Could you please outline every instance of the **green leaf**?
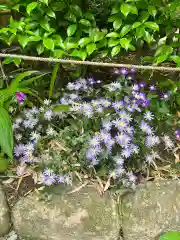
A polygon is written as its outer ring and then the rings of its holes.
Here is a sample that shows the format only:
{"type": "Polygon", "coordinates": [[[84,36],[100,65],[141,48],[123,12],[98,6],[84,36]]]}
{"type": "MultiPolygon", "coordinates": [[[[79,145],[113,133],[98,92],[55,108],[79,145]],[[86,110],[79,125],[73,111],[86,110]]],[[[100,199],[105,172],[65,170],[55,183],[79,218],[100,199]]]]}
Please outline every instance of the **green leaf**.
{"type": "Polygon", "coordinates": [[[141,27],[136,28],[136,37],[139,38],[143,37],[145,33],[145,31],[144,27],[140,26],[141,27]]]}
{"type": "Polygon", "coordinates": [[[87,44],[86,48],[88,55],[91,55],[96,49],[96,44],[94,43],[92,43],[88,45],[87,44]]]}
{"type": "Polygon", "coordinates": [[[2,152],[6,153],[10,158],[13,158],[13,136],[12,125],[8,112],[2,107],[0,107],[0,146],[2,150],[2,152]]]}
{"type": "Polygon", "coordinates": [[[65,19],[66,19],[72,22],[76,23],[76,16],[74,14],[70,13],[68,13],[67,15],[66,13],[65,19]]]}
{"type": "Polygon", "coordinates": [[[175,56],[170,56],[169,59],[170,61],[174,61],[176,63],[180,63],[180,56],[173,55],[175,56]]]}
{"type": "Polygon", "coordinates": [[[124,3],[125,4],[122,4],[120,9],[122,13],[125,17],[127,17],[129,13],[136,14],[137,16],[138,12],[138,11],[135,5],[132,5],[124,3]]]}
{"type": "Polygon", "coordinates": [[[153,40],[152,34],[151,36],[150,33],[146,31],[145,32],[144,39],[149,45],[153,40]]]}
{"type": "Polygon", "coordinates": [[[14,62],[14,58],[7,57],[3,60],[3,64],[6,64],[4,65],[9,64],[14,62]]]}
{"type": "Polygon", "coordinates": [[[103,39],[105,35],[105,33],[101,32],[96,32],[92,34],[93,41],[96,42],[97,42],[103,39]]]}
{"type": "Polygon", "coordinates": [[[65,110],[65,112],[70,110],[70,106],[68,105],[55,105],[52,107],[52,111],[54,112],[63,111],[64,112],[65,110]]]}
{"type": "Polygon", "coordinates": [[[38,0],[41,2],[47,5],[48,5],[48,1],[50,0],[38,0]]]}
{"type": "Polygon", "coordinates": [[[19,12],[20,5],[18,4],[14,6],[11,8],[19,12]]]}
{"type": "Polygon", "coordinates": [[[73,33],[75,33],[77,29],[77,25],[75,24],[70,25],[67,29],[67,34],[69,37],[73,35],[75,34],[73,33]]]}
{"type": "Polygon", "coordinates": [[[50,99],[52,97],[54,88],[55,82],[57,78],[57,74],[60,67],[60,63],[56,63],[54,67],[53,68],[52,74],[50,82],[49,97],[50,99]]]}
{"type": "Polygon", "coordinates": [[[0,173],[4,173],[7,169],[9,165],[8,159],[4,158],[0,156],[0,173]]]}
{"type": "Polygon", "coordinates": [[[121,47],[119,46],[117,46],[113,48],[111,52],[111,56],[113,57],[119,53],[121,49],[121,47]]]}
{"type": "Polygon", "coordinates": [[[62,58],[62,56],[66,53],[64,51],[60,49],[57,49],[53,51],[53,56],[56,58],[62,58]]]}
{"type": "Polygon", "coordinates": [[[123,38],[121,40],[120,38],[120,43],[123,48],[127,50],[128,50],[128,49],[130,45],[131,39],[123,38]]]}
{"type": "Polygon", "coordinates": [[[3,11],[10,10],[10,7],[9,9],[8,4],[2,4],[1,2],[0,7],[0,11],[3,11]]]}
{"type": "Polygon", "coordinates": [[[25,48],[27,45],[30,39],[28,36],[19,35],[18,37],[18,41],[23,48],[25,48]]]}
{"type": "Polygon", "coordinates": [[[110,32],[112,33],[108,33],[106,36],[107,38],[111,37],[109,38],[118,38],[119,36],[119,34],[115,32],[110,32]]]}
{"type": "Polygon", "coordinates": [[[180,232],[169,232],[160,237],[160,240],[179,240],[180,238],[180,232]]]}
{"type": "Polygon", "coordinates": [[[108,18],[108,22],[114,22],[114,21],[119,19],[119,17],[116,13],[116,15],[113,15],[108,18]]]}
{"type": "Polygon", "coordinates": [[[169,55],[173,52],[173,48],[171,46],[167,45],[163,45],[161,46],[157,49],[155,53],[155,57],[162,55],[165,55],[163,54],[168,55],[169,55]]]}
{"type": "MultiPolygon", "coordinates": [[[[35,73],[38,74],[37,76],[29,78],[30,79],[24,80],[23,79],[19,82],[18,86],[18,90],[20,88],[22,88],[26,87],[34,82],[38,79],[43,77],[44,76],[48,74],[48,72],[41,74],[38,72],[35,73]]],[[[30,74],[26,76],[31,76],[31,74],[30,74]]]]}
{"type": "Polygon", "coordinates": [[[122,4],[120,9],[122,13],[125,17],[127,17],[131,10],[131,5],[127,4],[123,3],[125,4],[122,4]]]}
{"type": "Polygon", "coordinates": [[[26,11],[28,14],[29,16],[33,10],[38,6],[38,2],[33,2],[31,3],[27,6],[26,11]]]}
{"type": "Polygon", "coordinates": [[[115,14],[119,12],[119,5],[117,4],[113,6],[112,9],[111,14],[115,14]]]}
{"type": "Polygon", "coordinates": [[[70,41],[64,43],[66,51],[67,50],[69,50],[74,48],[78,48],[78,43],[76,42],[68,42],[70,41]]]}
{"type": "Polygon", "coordinates": [[[42,54],[44,51],[44,45],[41,43],[37,45],[36,48],[38,55],[42,54]]]}
{"type": "Polygon", "coordinates": [[[87,56],[86,52],[75,50],[71,53],[72,58],[73,57],[75,57],[79,58],[84,61],[85,60],[87,56]]]}
{"type": "Polygon", "coordinates": [[[168,59],[168,55],[162,54],[164,55],[159,56],[156,60],[156,62],[155,60],[156,64],[162,63],[163,62],[168,59]]]}
{"type": "Polygon", "coordinates": [[[45,38],[44,40],[43,38],[43,43],[45,47],[46,48],[53,51],[54,49],[54,41],[50,38],[45,38]]]}
{"type": "Polygon", "coordinates": [[[78,22],[87,27],[90,27],[91,25],[90,21],[89,21],[85,19],[82,19],[78,22]]]}
{"type": "Polygon", "coordinates": [[[120,28],[122,24],[122,20],[120,19],[118,19],[114,21],[113,24],[114,29],[117,30],[120,28]]]}
{"type": "Polygon", "coordinates": [[[81,48],[85,47],[87,44],[91,42],[91,39],[89,38],[83,38],[81,39],[80,39],[78,43],[81,48]]]}
{"type": "Polygon", "coordinates": [[[152,5],[148,5],[148,11],[151,16],[155,17],[157,13],[157,12],[156,8],[152,5]]]}
{"type": "Polygon", "coordinates": [[[147,21],[149,17],[149,13],[145,11],[142,11],[140,14],[140,15],[138,19],[138,21],[143,23],[147,21]]]}
{"type": "Polygon", "coordinates": [[[110,40],[109,38],[108,45],[109,47],[113,47],[119,44],[119,40],[118,40],[111,38],[110,40]]]}
{"type": "Polygon", "coordinates": [[[50,31],[50,29],[51,29],[48,21],[44,19],[43,18],[40,22],[41,27],[45,29],[46,31],[50,31]]]}
{"type": "Polygon", "coordinates": [[[49,17],[56,18],[56,14],[55,13],[52,9],[48,8],[47,12],[46,12],[49,17]]]}
{"type": "Polygon", "coordinates": [[[120,36],[121,37],[125,36],[131,29],[133,27],[130,25],[126,25],[121,29],[120,36]]]}
{"type": "Polygon", "coordinates": [[[132,25],[132,29],[134,29],[138,27],[143,23],[140,22],[136,22],[132,25]]]}
{"type": "Polygon", "coordinates": [[[37,42],[41,40],[41,37],[39,36],[30,36],[29,39],[30,43],[31,41],[36,42],[37,42]]]}
{"type": "Polygon", "coordinates": [[[84,16],[84,18],[89,20],[94,21],[95,19],[94,15],[90,13],[85,13],[84,16]]]}
{"type": "Polygon", "coordinates": [[[146,22],[144,23],[145,27],[149,28],[155,31],[159,31],[159,26],[154,22],[146,22]]]}
{"type": "Polygon", "coordinates": [[[77,5],[71,5],[70,8],[72,9],[73,13],[80,17],[82,17],[82,12],[81,8],[77,5]]]}

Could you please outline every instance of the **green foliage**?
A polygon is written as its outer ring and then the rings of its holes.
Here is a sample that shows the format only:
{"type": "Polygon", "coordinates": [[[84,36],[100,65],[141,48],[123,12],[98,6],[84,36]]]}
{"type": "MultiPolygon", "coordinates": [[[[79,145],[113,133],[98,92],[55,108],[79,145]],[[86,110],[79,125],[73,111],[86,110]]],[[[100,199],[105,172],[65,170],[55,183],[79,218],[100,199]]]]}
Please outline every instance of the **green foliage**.
{"type": "MultiPolygon", "coordinates": [[[[21,19],[17,20],[11,17],[9,26],[0,30],[0,38],[9,45],[18,41],[24,51],[36,51],[38,55],[42,55],[58,58],[67,57],[71,57],[83,60],[90,58],[100,53],[101,57],[105,57],[108,54],[113,57],[124,51],[135,51],[137,48],[145,46],[155,49],[155,55],[151,62],[159,64],[165,61],[171,61],[175,63],[179,66],[180,62],[178,50],[179,44],[179,34],[177,31],[180,25],[178,16],[180,15],[179,5],[179,1],[167,0],[167,4],[163,4],[161,0],[147,0],[131,1],[127,0],[123,2],[117,1],[111,3],[112,7],[111,15],[102,24],[102,30],[98,25],[99,20],[95,18],[97,16],[91,13],[90,9],[83,11],[81,4],[76,4],[77,1],[62,1],[60,2],[44,0],[36,2],[13,0],[9,5],[9,9],[20,13],[21,19]]],[[[9,63],[8,59],[4,62],[9,63]]]]}
{"type": "Polygon", "coordinates": [[[169,232],[160,237],[160,240],[179,240],[180,238],[180,232],[169,232]]]}

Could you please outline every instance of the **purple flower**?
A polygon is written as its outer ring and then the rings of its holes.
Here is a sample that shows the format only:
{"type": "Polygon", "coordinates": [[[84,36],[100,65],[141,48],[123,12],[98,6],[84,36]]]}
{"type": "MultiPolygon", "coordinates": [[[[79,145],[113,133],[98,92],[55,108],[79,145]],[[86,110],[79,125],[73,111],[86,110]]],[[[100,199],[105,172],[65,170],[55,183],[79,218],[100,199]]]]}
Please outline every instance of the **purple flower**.
{"type": "Polygon", "coordinates": [[[113,159],[117,165],[123,166],[124,164],[124,160],[120,155],[119,157],[118,155],[113,158],[113,159]]]}
{"type": "Polygon", "coordinates": [[[16,97],[18,102],[21,103],[23,102],[25,98],[25,94],[21,92],[16,92],[16,97]]]}
{"type": "Polygon", "coordinates": [[[132,145],[130,146],[133,153],[138,154],[140,150],[138,146],[134,144],[130,144],[132,145]]]}
{"type": "Polygon", "coordinates": [[[134,73],[138,70],[136,68],[132,68],[130,71],[132,73],[134,73]]]}
{"type": "Polygon", "coordinates": [[[117,119],[113,121],[113,123],[118,130],[120,131],[126,129],[127,125],[127,122],[125,120],[121,119],[117,119]]]}
{"type": "Polygon", "coordinates": [[[95,136],[91,139],[90,138],[89,145],[91,145],[93,147],[98,147],[100,145],[100,141],[99,137],[95,136]]]}
{"type": "Polygon", "coordinates": [[[61,175],[57,175],[56,177],[56,181],[59,183],[65,183],[65,177],[61,175]]]}
{"type": "Polygon", "coordinates": [[[143,88],[147,85],[145,83],[141,82],[140,81],[139,85],[142,89],[143,88]]]}
{"type": "Polygon", "coordinates": [[[135,91],[139,91],[139,85],[138,84],[134,84],[132,87],[132,90],[135,91]]]}
{"type": "Polygon", "coordinates": [[[112,176],[113,174],[115,179],[119,177],[120,177],[124,176],[122,175],[125,174],[126,171],[125,170],[123,166],[122,165],[118,165],[115,169],[114,174],[113,172],[112,176]]]}
{"type": "Polygon", "coordinates": [[[111,139],[111,134],[107,133],[108,132],[101,131],[99,137],[100,135],[101,142],[102,140],[105,144],[109,144],[108,143],[111,139]]]}
{"type": "Polygon", "coordinates": [[[103,128],[107,131],[110,131],[112,126],[112,125],[111,121],[107,120],[104,120],[102,123],[103,128]]]}
{"type": "Polygon", "coordinates": [[[103,107],[98,107],[98,109],[97,107],[95,111],[98,113],[102,113],[103,111],[103,107]]]}
{"type": "Polygon", "coordinates": [[[148,154],[146,155],[145,156],[145,160],[148,165],[151,165],[152,164],[154,159],[153,155],[148,154]]]}
{"type": "Polygon", "coordinates": [[[175,131],[176,137],[176,138],[179,142],[180,140],[180,129],[178,129],[175,131]]]}
{"type": "Polygon", "coordinates": [[[155,91],[156,90],[156,86],[151,84],[149,87],[149,88],[151,91],[155,91]]]}
{"type": "Polygon", "coordinates": [[[120,70],[116,68],[114,70],[113,68],[113,73],[118,74],[120,73],[120,70]]]}
{"type": "Polygon", "coordinates": [[[127,127],[123,130],[131,136],[134,134],[134,129],[131,125],[131,127],[127,127]]]}
{"type": "Polygon", "coordinates": [[[118,102],[114,102],[112,105],[115,110],[118,111],[118,110],[123,108],[124,102],[122,101],[116,101],[118,102]]]}
{"type": "Polygon", "coordinates": [[[108,150],[109,153],[111,153],[113,145],[115,144],[115,140],[114,139],[110,139],[106,144],[106,146],[108,150]]]}
{"type": "Polygon", "coordinates": [[[23,144],[18,144],[20,145],[16,145],[14,149],[14,154],[17,158],[18,157],[24,154],[25,150],[25,145],[23,144]]]}
{"type": "Polygon", "coordinates": [[[132,172],[128,172],[127,174],[127,178],[128,177],[130,182],[135,183],[136,183],[137,178],[136,177],[132,172]]]}
{"type": "Polygon", "coordinates": [[[120,111],[119,114],[120,118],[128,122],[130,122],[132,119],[131,114],[130,114],[123,110],[124,111],[120,111]]]}
{"type": "Polygon", "coordinates": [[[53,185],[56,181],[56,176],[55,175],[51,175],[49,176],[44,176],[43,183],[48,186],[49,186],[53,185]]]}
{"type": "Polygon", "coordinates": [[[120,71],[120,73],[124,75],[125,77],[128,73],[128,70],[126,68],[122,68],[120,71]]]}
{"type": "Polygon", "coordinates": [[[153,134],[153,130],[151,126],[146,123],[145,121],[141,121],[140,128],[143,132],[149,135],[153,134]]]}
{"type": "Polygon", "coordinates": [[[161,98],[165,100],[168,100],[169,98],[169,94],[167,93],[163,93],[161,98]]]}
{"type": "Polygon", "coordinates": [[[148,107],[150,103],[150,100],[148,99],[144,100],[143,100],[141,104],[143,107],[148,107]]]}
{"type": "Polygon", "coordinates": [[[111,101],[108,99],[101,99],[101,102],[102,106],[107,107],[111,106],[111,101]]]}
{"type": "Polygon", "coordinates": [[[132,149],[127,147],[128,148],[123,149],[123,150],[121,154],[123,157],[128,158],[132,155],[132,149]]]}
{"type": "Polygon", "coordinates": [[[86,153],[86,157],[88,160],[92,160],[96,158],[96,156],[100,153],[101,149],[98,147],[96,148],[89,148],[86,153]]]}
{"type": "Polygon", "coordinates": [[[116,142],[121,146],[124,147],[128,145],[130,143],[131,139],[128,135],[121,133],[119,134],[115,137],[116,142]]]}

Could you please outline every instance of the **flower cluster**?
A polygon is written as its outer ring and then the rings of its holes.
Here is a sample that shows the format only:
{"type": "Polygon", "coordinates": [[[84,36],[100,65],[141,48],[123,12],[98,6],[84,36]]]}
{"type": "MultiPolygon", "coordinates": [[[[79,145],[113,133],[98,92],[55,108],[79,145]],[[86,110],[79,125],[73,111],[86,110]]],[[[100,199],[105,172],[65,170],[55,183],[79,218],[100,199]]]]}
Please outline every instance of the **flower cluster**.
{"type": "Polygon", "coordinates": [[[53,170],[48,168],[46,168],[43,173],[43,183],[48,186],[55,184],[63,183],[68,184],[72,184],[72,176],[70,174],[60,175],[55,174],[53,170]]]}

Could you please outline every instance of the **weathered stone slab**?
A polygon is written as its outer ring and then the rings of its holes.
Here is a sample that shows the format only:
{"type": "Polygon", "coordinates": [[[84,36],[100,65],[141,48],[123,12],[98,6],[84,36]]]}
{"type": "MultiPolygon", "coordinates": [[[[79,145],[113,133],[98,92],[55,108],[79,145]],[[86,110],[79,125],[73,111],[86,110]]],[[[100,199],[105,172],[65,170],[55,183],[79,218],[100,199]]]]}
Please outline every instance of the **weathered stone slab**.
{"type": "Polygon", "coordinates": [[[124,240],[152,240],[159,239],[158,236],[165,232],[172,231],[180,231],[180,181],[157,181],[159,182],[154,182],[143,185],[139,185],[135,193],[126,195],[123,199],[123,222],[124,240]]]}
{"type": "Polygon", "coordinates": [[[116,202],[108,195],[101,197],[96,190],[91,187],[86,187],[77,192],[69,194],[67,189],[57,185],[52,192],[53,192],[51,201],[47,202],[38,200],[37,195],[34,194],[20,200],[15,206],[12,213],[12,216],[14,227],[19,236],[26,238],[42,240],[114,240],[118,239],[119,231],[119,226],[116,206],[116,202]]]}
{"type": "Polygon", "coordinates": [[[8,233],[9,230],[11,225],[9,211],[7,203],[6,198],[1,185],[0,186],[0,236],[2,236],[8,233]]]}

